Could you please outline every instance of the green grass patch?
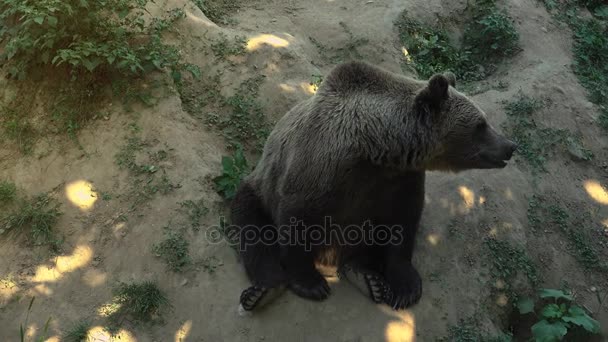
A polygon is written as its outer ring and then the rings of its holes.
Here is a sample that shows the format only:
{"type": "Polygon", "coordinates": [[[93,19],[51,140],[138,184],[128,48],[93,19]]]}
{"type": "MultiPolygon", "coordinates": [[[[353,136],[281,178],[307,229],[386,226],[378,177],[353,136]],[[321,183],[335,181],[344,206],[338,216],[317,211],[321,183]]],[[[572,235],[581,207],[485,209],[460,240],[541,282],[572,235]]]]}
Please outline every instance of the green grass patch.
{"type": "Polygon", "coordinates": [[[499,336],[492,336],[483,330],[479,321],[479,317],[472,316],[467,318],[459,320],[458,324],[449,326],[448,329],[448,337],[440,340],[440,341],[459,342],[512,342],[512,336],[508,334],[503,334],[499,336]]]}
{"type": "Polygon", "coordinates": [[[489,238],[484,241],[489,254],[489,259],[491,263],[491,270],[492,278],[496,280],[500,279],[505,283],[504,292],[511,300],[517,299],[518,295],[514,290],[509,282],[516,277],[518,273],[525,275],[529,283],[533,288],[537,287],[540,281],[539,275],[536,266],[526,253],[524,249],[514,246],[505,241],[501,241],[494,238],[489,238]]]}
{"type": "Polygon", "coordinates": [[[545,165],[547,160],[555,150],[556,147],[562,147],[574,156],[582,160],[588,161],[593,159],[593,154],[583,146],[581,138],[564,129],[557,129],[545,127],[535,119],[534,114],[545,105],[539,100],[520,93],[512,100],[504,103],[505,111],[510,120],[506,125],[510,135],[518,144],[518,149],[517,154],[526,161],[532,172],[535,174],[543,172],[547,172],[545,165]]]}
{"type": "Polygon", "coordinates": [[[157,244],[153,245],[153,251],[155,255],[161,259],[167,264],[168,268],[175,272],[180,272],[191,263],[191,259],[189,255],[189,244],[182,234],[169,231],[165,234],[166,236],[165,240],[157,244]]]}
{"type": "Polygon", "coordinates": [[[396,22],[401,42],[408,52],[406,63],[414,68],[420,77],[427,79],[436,73],[451,71],[458,75],[458,78],[464,81],[477,81],[485,78],[496,69],[496,65],[506,58],[515,54],[518,50],[519,35],[506,11],[499,9],[495,6],[494,1],[481,0],[474,3],[469,14],[470,18],[465,27],[461,46],[457,47],[449,38],[447,32],[440,28],[425,24],[409,17],[407,12],[403,12],[396,22]]]}
{"type": "Polygon", "coordinates": [[[16,197],[16,195],[17,189],[15,184],[9,181],[0,181],[0,204],[12,202],[16,197]]]}
{"type": "Polygon", "coordinates": [[[205,205],[204,199],[202,198],[196,201],[188,200],[179,203],[180,207],[180,211],[186,215],[193,230],[198,231],[201,227],[201,219],[209,213],[209,209],[205,205]]]}
{"type": "Polygon", "coordinates": [[[608,271],[608,264],[603,259],[598,248],[592,243],[593,239],[589,237],[589,233],[584,231],[586,224],[582,218],[570,215],[566,209],[559,204],[547,204],[552,202],[540,195],[534,195],[529,203],[528,216],[530,227],[535,231],[542,229],[547,229],[554,227],[567,238],[569,244],[568,251],[577,261],[583,267],[588,270],[598,271],[603,273],[608,271]]]}
{"type": "Polygon", "coordinates": [[[87,320],[82,320],[75,323],[67,330],[63,333],[62,341],[69,342],[88,342],[89,338],[88,333],[92,327],[91,323],[87,320]]]}
{"type": "Polygon", "coordinates": [[[3,220],[1,232],[12,234],[26,234],[32,243],[39,245],[53,244],[57,242],[55,234],[54,228],[61,213],[59,209],[60,205],[58,202],[47,194],[41,194],[32,198],[20,198],[14,207],[3,220]]]}
{"type": "Polygon", "coordinates": [[[243,55],[246,51],[247,38],[241,36],[237,36],[233,41],[229,40],[227,36],[223,34],[220,34],[220,37],[210,45],[211,50],[215,56],[220,59],[224,59],[230,56],[239,55],[243,55]]]}
{"type": "Polygon", "coordinates": [[[108,330],[111,332],[116,332],[126,319],[134,323],[154,323],[161,320],[165,312],[172,307],[165,293],[153,282],[147,281],[147,282],[127,284],[121,283],[113,289],[113,298],[110,304],[105,305],[102,309],[103,314],[108,318],[109,324],[108,330]]]}

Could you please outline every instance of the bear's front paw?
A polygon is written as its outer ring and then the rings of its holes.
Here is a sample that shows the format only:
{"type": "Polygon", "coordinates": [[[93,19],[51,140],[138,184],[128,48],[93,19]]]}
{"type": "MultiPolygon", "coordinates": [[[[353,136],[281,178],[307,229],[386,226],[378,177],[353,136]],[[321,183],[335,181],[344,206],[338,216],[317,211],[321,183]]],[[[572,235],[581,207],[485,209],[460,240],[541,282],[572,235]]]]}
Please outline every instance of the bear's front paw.
{"type": "Polygon", "coordinates": [[[291,290],[296,294],[304,298],[315,300],[324,300],[330,295],[330,289],[328,284],[324,277],[316,270],[312,270],[308,272],[301,272],[290,276],[290,281],[289,285],[291,290]]]}
{"type": "Polygon", "coordinates": [[[389,268],[386,273],[386,278],[389,288],[385,298],[385,303],[389,305],[396,310],[403,309],[415,304],[419,301],[422,293],[422,282],[419,273],[411,264],[406,266],[400,265],[400,267],[389,268]]]}

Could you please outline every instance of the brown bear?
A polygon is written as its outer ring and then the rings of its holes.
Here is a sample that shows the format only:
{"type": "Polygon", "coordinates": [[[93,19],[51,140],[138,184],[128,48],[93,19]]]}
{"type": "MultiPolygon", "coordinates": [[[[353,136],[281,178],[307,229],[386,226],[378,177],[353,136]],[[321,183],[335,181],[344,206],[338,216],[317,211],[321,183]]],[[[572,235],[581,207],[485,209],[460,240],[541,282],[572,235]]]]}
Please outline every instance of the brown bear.
{"type": "Polygon", "coordinates": [[[337,66],[330,72],[314,96],[298,104],[281,118],[267,140],[261,159],[254,170],[242,183],[231,205],[232,224],[240,233],[240,252],[247,275],[254,285],[242,293],[240,300],[241,310],[253,310],[271,290],[286,287],[301,297],[317,300],[325,299],[331,292],[327,282],[314,265],[329,250],[341,274],[358,276],[363,279],[373,301],[386,303],[395,309],[408,307],[420,299],[422,288],[420,275],[411,262],[415,239],[423,209],[425,185],[425,170],[440,170],[456,172],[463,170],[503,168],[516,149],[516,144],[497,133],[488,122],[485,113],[467,97],[455,89],[455,78],[452,73],[436,74],[427,81],[420,81],[390,72],[363,62],[348,62],[337,66]]]}

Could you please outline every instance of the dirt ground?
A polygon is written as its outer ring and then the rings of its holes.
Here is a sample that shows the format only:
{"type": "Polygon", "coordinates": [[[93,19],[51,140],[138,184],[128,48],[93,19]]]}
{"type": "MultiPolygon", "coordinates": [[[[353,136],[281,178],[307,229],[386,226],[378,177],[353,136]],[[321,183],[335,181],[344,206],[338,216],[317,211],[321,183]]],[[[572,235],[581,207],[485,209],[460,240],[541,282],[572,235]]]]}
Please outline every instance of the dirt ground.
{"type": "MultiPolygon", "coordinates": [[[[535,192],[564,203],[572,215],[586,215],[584,226],[604,259],[608,254],[608,199],[607,138],[594,121],[598,113],[571,70],[572,50],[571,31],[559,24],[534,0],[511,0],[505,7],[515,20],[523,51],[500,66],[497,72],[482,83],[473,98],[486,112],[497,129],[507,120],[502,101],[512,99],[520,90],[548,102],[539,115],[544,124],[581,133],[584,144],[596,157],[590,162],[574,161],[567,151],[558,150],[547,163],[548,173],[533,177],[523,161],[518,158],[504,169],[453,174],[428,173],[426,207],[414,262],[422,275],[424,291],[420,304],[399,313],[371,302],[349,284],[331,277],[332,295],[322,303],[308,302],[289,293],[251,317],[237,316],[238,297],[248,282],[233,250],[226,245],[210,243],[205,234],[225,212],[225,205],[208,179],[219,174],[221,157],[229,153],[222,138],[202,121],[184,110],[177,88],[166,90],[153,108],[138,104],[132,112],[125,111],[118,102],[104,105],[108,116],[85,127],[78,136],[82,149],[68,139],[40,138],[31,155],[22,157],[14,146],[0,147],[0,178],[12,181],[27,195],[50,191],[62,204],[58,231],[65,236],[60,255],[51,255],[46,247],[27,247],[15,239],[0,238],[0,341],[17,341],[30,298],[36,296],[26,333],[31,337],[37,335],[49,316],[51,341],[60,341],[62,332],[79,319],[88,318],[93,321],[95,341],[109,341],[99,310],[112,299],[111,287],[118,282],[153,280],[166,292],[173,307],[160,325],[124,325],[117,341],[416,341],[432,341],[448,335],[448,327],[476,314],[479,328],[491,334],[506,330],[507,307],[499,286],[490,282],[490,261],[483,240],[490,235],[523,248],[540,269],[543,287],[559,288],[565,281],[583,305],[596,309],[599,303],[591,290],[608,291],[607,274],[583,270],[569,249],[563,235],[550,229],[532,233],[528,221],[528,203],[535,192]],[[148,151],[169,150],[169,157],[160,163],[171,182],[181,187],[133,207],[133,176],[116,164],[115,157],[131,134],[131,124],[135,122],[148,151]],[[179,211],[181,201],[202,199],[209,211],[202,220],[202,229],[187,231],[194,267],[182,273],[170,272],[150,249],[163,238],[163,226],[187,221],[179,211]],[[499,90],[483,86],[499,82],[508,85],[499,90]],[[112,194],[111,200],[102,199],[102,192],[112,194]]],[[[229,95],[244,80],[255,74],[264,75],[259,97],[268,118],[276,120],[299,101],[312,95],[311,75],[322,75],[333,67],[312,40],[329,47],[347,46],[353,37],[367,39],[356,45],[356,52],[365,60],[400,73],[404,56],[393,22],[405,8],[416,18],[432,23],[436,16],[457,16],[467,5],[467,1],[339,0],[275,0],[247,2],[230,18],[235,24],[218,26],[208,20],[198,8],[184,0],[158,1],[156,11],[185,6],[187,17],[178,23],[179,33],[169,38],[181,45],[187,61],[201,66],[205,75],[221,70],[221,92],[229,95]],[[218,61],[209,54],[210,42],[224,34],[231,39],[239,34],[249,39],[246,54],[218,61]]],[[[8,80],[2,80],[0,93],[4,101],[15,96],[40,96],[16,93],[8,80]]],[[[595,316],[608,333],[608,313],[602,308],[595,316]]]]}

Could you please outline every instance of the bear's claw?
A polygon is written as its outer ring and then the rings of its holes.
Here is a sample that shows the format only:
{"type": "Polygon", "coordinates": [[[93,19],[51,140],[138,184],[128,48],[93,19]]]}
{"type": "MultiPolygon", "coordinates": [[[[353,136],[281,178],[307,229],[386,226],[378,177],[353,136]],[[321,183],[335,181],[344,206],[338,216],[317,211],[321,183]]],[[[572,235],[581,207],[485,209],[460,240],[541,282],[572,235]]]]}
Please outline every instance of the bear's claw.
{"type": "Polygon", "coordinates": [[[417,270],[412,266],[407,267],[403,273],[397,272],[395,274],[391,274],[387,277],[388,287],[389,289],[385,297],[385,303],[392,307],[395,310],[404,309],[417,303],[421,297],[422,293],[422,282],[417,270]]]}
{"type": "Polygon", "coordinates": [[[345,265],[339,272],[339,276],[346,279],[354,285],[364,294],[369,296],[373,302],[378,303],[384,302],[389,290],[385,280],[380,274],[365,270],[359,270],[349,265],[345,265]]]}

